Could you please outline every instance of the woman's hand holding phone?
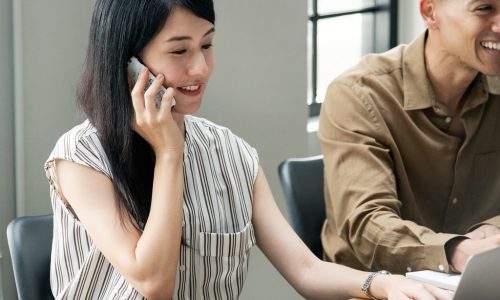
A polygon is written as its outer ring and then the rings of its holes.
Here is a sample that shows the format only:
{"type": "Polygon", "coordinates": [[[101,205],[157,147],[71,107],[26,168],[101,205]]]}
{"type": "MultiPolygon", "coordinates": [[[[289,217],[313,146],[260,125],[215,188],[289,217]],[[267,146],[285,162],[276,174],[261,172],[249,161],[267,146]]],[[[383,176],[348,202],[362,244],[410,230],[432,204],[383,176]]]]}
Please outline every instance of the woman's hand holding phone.
{"type": "MultiPolygon", "coordinates": [[[[132,56],[129,61],[127,66],[127,70],[132,80],[133,86],[137,82],[138,78],[142,71],[145,67],[136,57],[132,56]]],[[[166,88],[162,85],[158,93],[156,94],[155,99],[156,106],[157,110],[161,106],[162,98],[166,90],[166,88]]],[[[155,79],[155,77],[152,73],[148,73],[148,79],[145,87],[146,91],[155,79]]],[[[174,98],[171,105],[172,109],[176,103],[174,98]]]]}
{"type": "Polygon", "coordinates": [[[167,88],[162,98],[162,104],[158,109],[156,106],[156,96],[163,86],[164,80],[163,74],[159,74],[153,81],[148,88],[147,85],[150,73],[148,68],[144,67],[138,77],[137,81],[133,87],[131,93],[133,105],[135,113],[134,130],[142,136],[152,147],[157,158],[164,155],[177,155],[182,154],[184,149],[183,126],[183,121],[177,123],[174,119],[173,113],[171,110],[171,105],[166,105],[172,103],[174,94],[174,88],[167,88]]]}

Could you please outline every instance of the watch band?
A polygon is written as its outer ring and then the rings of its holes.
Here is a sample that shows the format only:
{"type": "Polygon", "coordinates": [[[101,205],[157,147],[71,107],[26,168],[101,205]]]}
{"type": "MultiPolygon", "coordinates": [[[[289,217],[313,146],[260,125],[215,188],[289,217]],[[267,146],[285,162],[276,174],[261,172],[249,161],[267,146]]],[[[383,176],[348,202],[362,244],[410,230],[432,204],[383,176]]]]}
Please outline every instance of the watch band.
{"type": "Polygon", "coordinates": [[[373,297],[369,291],[369,289],[373,280],[376,276],[381,274],[384,275],[391,275],[391,273],[385,270],[381,270],[381,271],[374,272],[369,275],[365,281],[362,287],[361,286],[361,290],[369,299],[376,300],[380,300],[377,298],[373,297]]]}

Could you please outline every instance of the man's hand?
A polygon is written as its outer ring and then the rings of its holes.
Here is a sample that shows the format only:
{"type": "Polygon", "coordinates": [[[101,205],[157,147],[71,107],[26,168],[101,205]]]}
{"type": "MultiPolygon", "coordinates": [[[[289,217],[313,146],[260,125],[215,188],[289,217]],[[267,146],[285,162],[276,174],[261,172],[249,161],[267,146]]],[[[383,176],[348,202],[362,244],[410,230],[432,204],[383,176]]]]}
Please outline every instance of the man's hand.
{"type": "MultiPolygon", "coordinates": [[[[470,239],[464,239],[458,240],[453,244],[450,245],[450,252],[451,256],[450,263],[453,269],[459,272],[463,272],[465,265],[467,261],[470,257],[479,253],[487,251],[500,246],[500,233],[494,234],[490,232],[480,231],[473,234],[473,237],[468,236],[470,239]],[[483,237],[482,233],[484,233],[485,238],[475,238],[478,237],[483,237]]],[[[474,231],[472,233],[479,229],[479,228],[474,231]]]]}
{"type": "Polygon", "coordinates": [[[493,236],[496,235],[500,234],[500,229],[496,226],[488,224],[485,224],[466,234],[465,236],[469,237],[470,239],[477,240],[488,238],[493,236]]]}

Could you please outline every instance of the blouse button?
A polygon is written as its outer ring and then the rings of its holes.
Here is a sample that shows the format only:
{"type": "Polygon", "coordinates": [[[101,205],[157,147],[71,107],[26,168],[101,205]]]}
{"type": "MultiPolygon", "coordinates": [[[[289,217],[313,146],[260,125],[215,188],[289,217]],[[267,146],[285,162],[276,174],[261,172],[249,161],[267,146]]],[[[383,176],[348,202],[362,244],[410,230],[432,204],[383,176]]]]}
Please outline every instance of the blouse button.
{"type": "Polygon", "coordinates": [[[406,270],[408,271],[406,272],[412,272],[412,268],[408,266],[406,270]]]}
{"type": "Polygon", "coordinates": [[[179,268],[180,271],[184,272],[185,270],[185,265],[180,265],[179,268]]]}
{"type": "Polygon", "coordinates": [[[443,265],[441,263],[440,265],[439,263],[438,268],[441,272],[444,272],[445,269],[443,265]]]}
{"type": "Polygon", "coordinates": [[[449,116],[447,117],[446,117],[444,121],[448,124],[451,123],[452,119],[453,118],[449,116]]]}
{"type": "Polygon", "coordinates": [[[452,199],[452,204],[455,205],[458,203],[458,197],[457,199],[456,197],[452,199]]]}

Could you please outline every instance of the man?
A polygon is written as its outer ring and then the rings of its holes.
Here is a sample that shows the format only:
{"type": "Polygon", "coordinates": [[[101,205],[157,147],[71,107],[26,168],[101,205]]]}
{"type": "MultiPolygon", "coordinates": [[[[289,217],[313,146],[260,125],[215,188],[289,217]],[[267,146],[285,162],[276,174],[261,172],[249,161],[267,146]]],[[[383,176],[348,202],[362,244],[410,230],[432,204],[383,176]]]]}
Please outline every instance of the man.
{"type": "Polygon", "coordinates": [[[320,116],[319,136],[321,140],[325,166],[325,192],[327,215],[322,237],[326,258],[355,268],[369,270],[385,269],[399,273],[423,269],[461,272],[469,256],[500,246],[500,88],[500,0],[420,0],[420,11],[428,30],[408,46],[400,46],[383,54],[366,56],[358,65],[333,81],[329,88],[320,116]]]}

